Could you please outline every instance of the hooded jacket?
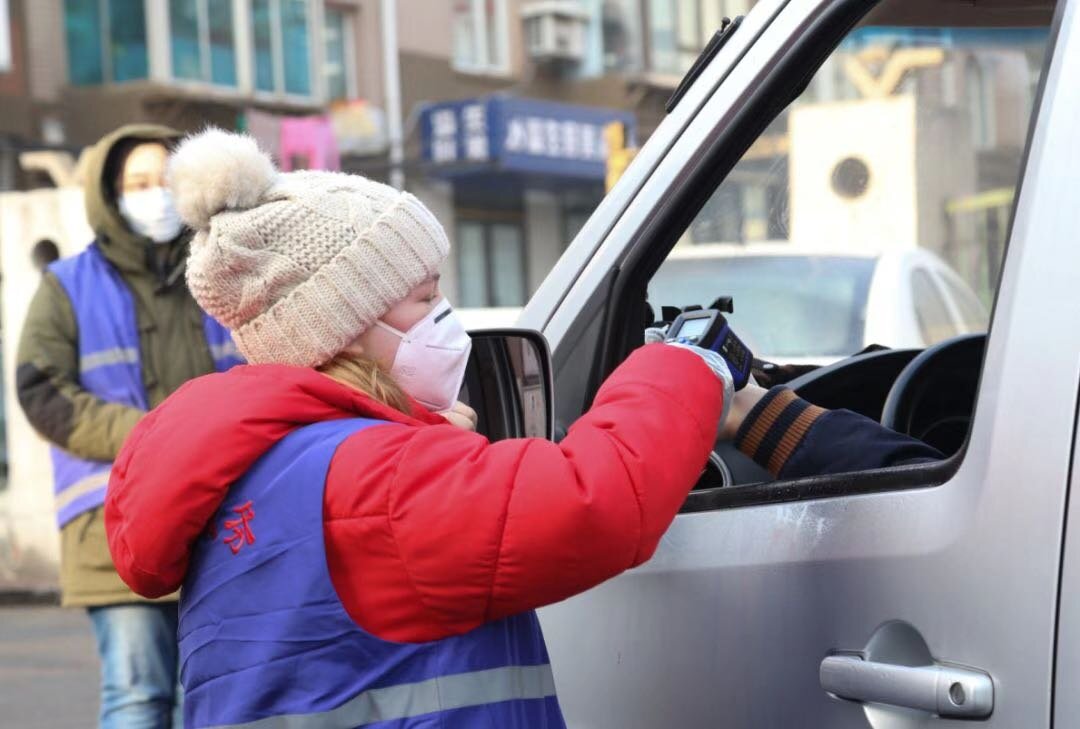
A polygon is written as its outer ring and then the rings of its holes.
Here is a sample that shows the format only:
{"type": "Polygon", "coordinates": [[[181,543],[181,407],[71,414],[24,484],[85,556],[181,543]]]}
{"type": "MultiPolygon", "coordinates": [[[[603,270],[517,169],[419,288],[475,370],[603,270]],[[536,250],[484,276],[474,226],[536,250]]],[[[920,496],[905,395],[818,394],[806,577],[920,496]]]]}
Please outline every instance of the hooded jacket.
{"type": "MultiPolygon", "coordinates": [[[[187,233],[168,245],[156,245],[132,232],[120,215],[112,182],[107,178],[117,146],[129,140],[170,142],[181,136],[175,130],[155,125],[125,125],[93,146],[88,158],[85,195],[87,217],[101,250],[133,293],[139,330],[143,380],[151,408],[188,380],[215,370],[203,332],[202,313],[186,288],[183,264],[187,251],[187,233]]],[[[46,272],[33,298],[21,334],[17,356],[16,388],[19,401],[31,425],[50,442],[82,458],[111,461],[143,413],[136,409],[98,399],[79,385],[77,323],[71,303],[56,277],[46,272]]],[[[61,586],[64,605],[97,606],[138,600],[117,576],[108,553],[100,508],[72,520],[61,532],[61,586]]]]}
{"type": "MultiPolygon", "coordinates": [[[[138,593],[152,598],[176,590],[185,579],[193,546],[234,484],[279,440],[303,425],[339,418],[364,417],[396,424],[370,427],[345,439],[331,460],[323,500],[323,531],[331,580],[348,614],[361,628],[384,640],[418,642],[464,633],[482,624],[567,598],[649,559],[698,476],[713,446],[723,398],[720,382],[695,354],[659,343],[637,351],[612,374],[589,409],[558,444],[539,439],[513,439],[492,443],[416,406],[407,416],[311,369],[271,365],[241,367],[190,382],[138,424],[115,463],[104,510],[109,542],[120,575],[138,593]]],[[[251,524],[258,539],[258,517],[251,524]]]]}

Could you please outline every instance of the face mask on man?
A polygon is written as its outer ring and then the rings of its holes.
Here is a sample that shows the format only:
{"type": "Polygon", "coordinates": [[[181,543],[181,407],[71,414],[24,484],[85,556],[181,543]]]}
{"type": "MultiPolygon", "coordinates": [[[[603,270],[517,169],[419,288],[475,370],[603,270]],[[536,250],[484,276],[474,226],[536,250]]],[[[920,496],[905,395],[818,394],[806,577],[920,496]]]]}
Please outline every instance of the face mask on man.
{"type": "Polygon", "coordinates": [[[408,394],[427,407],[437,412],[448,410],[453,406],[461,389],[471,348],[471,341],[465,329],[448,304],[443,302],[405,333],[380,321],[375,322],[377,326],[398,336],[401,340],[390,374],[408,394]]]}
{"type": "Polygon", "coordinates": [[[155,187],[149,189],[125,193],[120,197],[119,204],[120,213],[133,232],[160,244],[167,243],[175,239],[181,231],[182,223],[174,205],[171,193],[163,187],[155,187]]]}

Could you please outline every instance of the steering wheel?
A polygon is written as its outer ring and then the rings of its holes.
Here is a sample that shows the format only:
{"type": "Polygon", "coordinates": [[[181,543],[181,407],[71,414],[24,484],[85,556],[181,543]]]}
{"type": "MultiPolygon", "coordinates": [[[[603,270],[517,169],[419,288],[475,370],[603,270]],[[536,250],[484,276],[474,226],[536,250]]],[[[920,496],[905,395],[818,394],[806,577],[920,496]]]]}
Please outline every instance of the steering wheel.
{"type": "Polygon", "coordinates": [[[920,439],[950,455],[962,446],[973,409],[977,389],[978,373],[985,350],[986,334],[971,334],[950,339],[928,348],[912,360],[900,373],[894,382],[886,399],[880,422],[888,428],[920,439]]]}

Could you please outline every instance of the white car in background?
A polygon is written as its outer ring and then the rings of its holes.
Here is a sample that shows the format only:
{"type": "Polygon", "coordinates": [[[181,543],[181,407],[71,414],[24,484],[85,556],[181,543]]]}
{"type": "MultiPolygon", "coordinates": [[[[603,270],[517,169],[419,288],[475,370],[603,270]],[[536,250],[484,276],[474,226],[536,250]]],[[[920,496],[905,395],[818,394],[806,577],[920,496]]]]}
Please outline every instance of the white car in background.
{"type": "Polygon", "coordinates": [[[850,355],[874,343],[896,348],[923,348],[961,334],[986,331],[989,319],[987,309],[963,280],[942,260],[926,250],[867,253],[828,251],[785,243],[740,244],[701,244],[676,247],[649,283],[648,300],[659,316],[661,306],[709,305],[719,296],[733,296],[736,312],[729,317],[734,328],[759,358],[781,363],[825,364],[850,355]]]}
{"type": "Polygon", "coordinates": [[[456,313],[466,330],[497,329],[515,326],[522,309],[521,307],[467,307],[463,308],[455,308],[456,313]]]}

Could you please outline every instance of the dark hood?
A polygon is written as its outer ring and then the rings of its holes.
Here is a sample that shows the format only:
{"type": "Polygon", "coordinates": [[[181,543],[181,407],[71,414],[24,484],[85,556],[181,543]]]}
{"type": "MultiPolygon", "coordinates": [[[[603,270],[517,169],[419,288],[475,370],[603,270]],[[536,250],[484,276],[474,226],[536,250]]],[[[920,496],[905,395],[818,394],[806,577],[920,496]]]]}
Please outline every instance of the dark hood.
{"type": "MultiPolygon", "coordinates": [[[[154,245],[145,238],[132,232],[120,214],[117,201],[111,190],[111,181],[106,178],[107,163],[119,144],[127,140],[151,141],[169,143],[179,140],[183,136],[180,132],[165,126],[149,124],[133,124],[121,127],[103,138],[91,148],[87,156],[85,172],[85,204],[88,221],[106,257],[119,269],[127,273],[142,273],[149,269],[148,247],[154,245]]],[[[169,246],[175,249],[186,247],[186,234],[169,246]]],[[[181,250],[174,250],[169,258],[177,260],[182,259],[181,250]]]]}

